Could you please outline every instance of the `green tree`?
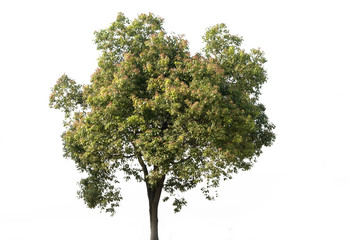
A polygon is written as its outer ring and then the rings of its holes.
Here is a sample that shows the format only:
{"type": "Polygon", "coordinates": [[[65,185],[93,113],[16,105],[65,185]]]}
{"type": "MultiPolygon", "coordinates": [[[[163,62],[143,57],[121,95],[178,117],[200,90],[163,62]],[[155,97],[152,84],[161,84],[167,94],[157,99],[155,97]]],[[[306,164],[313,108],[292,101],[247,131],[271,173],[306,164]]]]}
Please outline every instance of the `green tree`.
{"type": "Polygon", "coordinates": [[[95,42],[101,53],[98,63],[98,68],[92,76],[90,85],[81,86],[66,75],[61,76],[53,88],[50,98],[50,107],[60,109],[65,112],[64,125],[66,129],[62,136],[64,148],[64,156],[73,160],[80,171],[86,173],[87,177],[81,180],[79,195],[91,209],[97,207],[113,214],[121,199],[117,175],[122,174],[127,180],[133,177],[138,181],[146,184],[150,216],[151,240],[158,240],[158,222],[157,211],[162,191],[167,194],[163,200],[173,199],[174,211],[178,212],[187,202],[179,194],[200,185],[206,198],[213,199],[210,189],[218,187],[221,179],[229,179],[240,170],[249,170],[262,151],[262,146],[270,146],[275,138],[273,131],[274,125],[270,123],[265,113],[265,107],[259,102],[260,88],[267,79],[263,65],[266,61],[261,51],[256,49],[246,52],[241,48],[242,38],[230,34],[224,24],[216,25],[208,29],[203,38],[205,46],[201,52],[192,56],[189,51],[188,43],[182,36],[167,34],[163,28],[163,19],[151,14],[141,14],[132,22],[119,12],[117,19],[107,29],[95,32],[95,42]]]}

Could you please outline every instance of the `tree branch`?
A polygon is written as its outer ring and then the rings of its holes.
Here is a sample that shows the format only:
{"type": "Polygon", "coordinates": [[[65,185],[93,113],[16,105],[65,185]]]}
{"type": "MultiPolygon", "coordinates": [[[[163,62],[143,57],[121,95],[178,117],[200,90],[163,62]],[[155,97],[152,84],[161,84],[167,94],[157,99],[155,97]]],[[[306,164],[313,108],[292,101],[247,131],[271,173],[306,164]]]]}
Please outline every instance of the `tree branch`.
{"type": "Polygon", "coordinates": [[[144,174],[145,180],[148,175],[148,171],[146,166],[143,160],[142,159],[140,154],[137,155],[137,156],[139,164],[141,165],[141,166],[144,174]]]}

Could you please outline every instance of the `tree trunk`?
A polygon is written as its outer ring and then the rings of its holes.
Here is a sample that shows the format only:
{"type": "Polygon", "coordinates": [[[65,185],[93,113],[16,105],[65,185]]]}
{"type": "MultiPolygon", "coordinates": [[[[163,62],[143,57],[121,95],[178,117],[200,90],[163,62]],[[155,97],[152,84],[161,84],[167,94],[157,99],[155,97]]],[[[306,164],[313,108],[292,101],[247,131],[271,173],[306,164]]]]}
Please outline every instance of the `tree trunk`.
{"type": "Polygon", "coordinates": [[[151,235],[150,236],[150,240],[159,240],[158,233],[158,213],[157,215],[158,209],[158,204],[152,203],[151,204],[149,199],[149,203],[150,223],[150,231],[151,235]]]}
{"type": "Polygon", "coordinates": [[[163,184],[165,177],[162,177],[156,186],[151,186],[147,184],[147,188],[149,203],[150,224],[150,229],[151,233],[150,236],[150,240],[159,240],[158,233],[158,206],[163,186],[163,184]]]}

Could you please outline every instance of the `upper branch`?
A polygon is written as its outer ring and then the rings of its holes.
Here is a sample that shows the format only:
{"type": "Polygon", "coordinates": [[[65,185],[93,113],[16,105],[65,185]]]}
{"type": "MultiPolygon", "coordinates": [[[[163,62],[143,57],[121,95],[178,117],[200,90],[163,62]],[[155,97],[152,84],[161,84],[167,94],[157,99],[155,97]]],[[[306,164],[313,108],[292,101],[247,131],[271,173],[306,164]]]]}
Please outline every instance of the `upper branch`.
{"type": "Polygon", "coordinates": [[[142,168],[144,175],[145,179],[148,175],[148,171],[146,166],[143,160],[142,159],[140,154],[137,154],[137,157],[138,161],[142,168]]]}

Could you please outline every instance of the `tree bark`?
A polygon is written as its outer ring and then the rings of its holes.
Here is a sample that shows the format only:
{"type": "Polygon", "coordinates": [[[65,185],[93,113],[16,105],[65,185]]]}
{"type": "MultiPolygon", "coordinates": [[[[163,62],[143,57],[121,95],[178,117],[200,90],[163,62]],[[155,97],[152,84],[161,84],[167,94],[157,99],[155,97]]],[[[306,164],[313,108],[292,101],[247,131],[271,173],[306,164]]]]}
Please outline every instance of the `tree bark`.
{"type": "MultiPolygon", "coordinates": [[[[157,204],[153,203],[150,203],[149,210],[150,218],[150,240],[159,240],[158,233],[158,208],[157,204]]],[[[150,200],[148,201],[150,202],[150,200]]]]}
{"type": "Polygon", "coordinates": [[[161,194],[165,177],[164,175],[159,181],[156,186],[151,186],[147,184],[147,190],[149,202],[150,226],[150,240],[159,240],[158,233],[158,207],[161,194]]]}

